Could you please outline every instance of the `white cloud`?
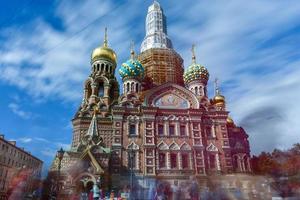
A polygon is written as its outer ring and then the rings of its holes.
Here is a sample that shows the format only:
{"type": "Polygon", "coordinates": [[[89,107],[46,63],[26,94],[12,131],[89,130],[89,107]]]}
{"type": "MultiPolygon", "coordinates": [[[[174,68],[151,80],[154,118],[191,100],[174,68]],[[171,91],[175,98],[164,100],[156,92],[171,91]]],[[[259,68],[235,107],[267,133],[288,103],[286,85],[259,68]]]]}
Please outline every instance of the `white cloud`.
{"type": "Polygon", "coordinates": [[[24,137],[22,138],[20,138],[16,141],[20,141],[22,143],[28,143],[32,142],[32,138],[24,137]]]}
{"type": "Polygon", "coordinates": [[[40,142],[48,142],[46,143],[50,142],[50,141],[44,138],[39,137],[35,137],[34,139],[40,142]]]}
{"type": "Polygon", "coordinates": [[[28,119],[31,118],[32,114],[29,112],[27,112],[21,109],[19,105],[15,103],[10,103],[8,106],[14,114],[15,114],[24,119],[28,119]]]}

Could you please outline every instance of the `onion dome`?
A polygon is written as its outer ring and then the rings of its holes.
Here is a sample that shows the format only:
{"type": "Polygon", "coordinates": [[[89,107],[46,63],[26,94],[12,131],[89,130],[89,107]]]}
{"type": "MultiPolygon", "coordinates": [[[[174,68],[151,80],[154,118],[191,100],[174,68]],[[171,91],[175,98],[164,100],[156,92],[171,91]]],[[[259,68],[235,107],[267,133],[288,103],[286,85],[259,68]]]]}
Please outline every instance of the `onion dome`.
{"type": "Polygon", "coordinates": [[[220,91],[218,85],[218,79],[216,79],[215,82],[215,95],[212,101],[214,105],[220,106],[224,106],[225,104],[225,98],[224,96],[220,94],[220,91]]]}
{"type": "Polygon", "coordinates": [[[144,68],[140,62],[135,58],[133,48],[131,51],[131,57],[129,60],[122,64],[121,69],[120,67],[119,73],[123,80],[127,78],[130,78],[142,80],[144,77],[144,68]]]}
{"type": "Polygon", "coordinates": [[[105,36],[103,46],[98,47],[94,49],[91,55],[91,63],[92,63],[99,59],[105,59],[112,62],[112,63],[116,64],[117,62],[117,58],[116,54],[112,49],[108,47],[107,36],[107,28],[105,28],[105,36]]]}
{"type": "Polygon", "coordinates": [[[187,84],[193,81],[198,80],[202,81],[203,82],[207,83],[207,82],[209,78],[209,73],[207,69],[205,67],[195,63],[193,63],[184,74],[184,82],[187,84]]]}
{"type": "Polygon", "coordinates": [[[209,78],[209,73],[207,69],[203,66],[199,64],[196,63],[196,58],[194,50],[194,46],[193,44],[192,51],[192,55],[193,53],[192,60],[193,61],[192,63],[189,67],[187,71],[185,72],[183,77],[186,84],[188,84],[193,81],[198,80],[205,83],[206,84],[209,78]]]}
{"type": "Polygon", "coordinates": [[[234,121],[233,120],[229,115],[226,120],[227,123],[230,124],[234,124],[234,121]]]}
{"type": "Polygon", "coordinates": [[[225,104],[225,97],[222,95],[218,93],[218,95],[217,93],[213,99],[214,104],[218,105],[222,105],[225,104]]]}

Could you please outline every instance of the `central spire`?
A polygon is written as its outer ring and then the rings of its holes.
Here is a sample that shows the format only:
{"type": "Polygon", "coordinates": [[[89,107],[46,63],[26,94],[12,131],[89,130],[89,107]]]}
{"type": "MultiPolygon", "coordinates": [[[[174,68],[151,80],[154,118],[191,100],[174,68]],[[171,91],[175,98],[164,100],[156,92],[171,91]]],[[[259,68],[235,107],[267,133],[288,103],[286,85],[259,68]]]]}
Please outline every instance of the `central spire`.
{"type": "Polygon", "coordinates": [[[146,18],[146,35],[142,43],[141,48],[141,52],[142,52],[148,49],[155,48],[172,48],[172,44],[170,39],[168,38],[167,33],[167,29],[166,18],[160,5],[157,1],[154,1],[152,5],[149,6],[148,11],[146,18]]]}

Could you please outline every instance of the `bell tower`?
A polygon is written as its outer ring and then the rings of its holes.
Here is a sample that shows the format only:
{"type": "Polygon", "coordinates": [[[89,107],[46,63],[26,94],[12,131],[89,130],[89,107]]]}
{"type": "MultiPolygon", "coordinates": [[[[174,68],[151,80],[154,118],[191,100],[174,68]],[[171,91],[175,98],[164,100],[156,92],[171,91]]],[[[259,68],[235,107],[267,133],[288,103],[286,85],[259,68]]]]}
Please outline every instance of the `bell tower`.
{"type": "Polygon", "coordinates": [[[97,104],[99,107],[100,112],[103,111],[108,110],[112,104],[116,101],[119,95],[119,86],[115,76],[116,62],[117,64],[116,58],[116,54],[112,49],[108,47],[107,30],[105,27],[105,32],[103,45],[94,49],[91,56],[91,74],[85,83],[84,95],[83,104],[91,107],[97,104]]]}
{"type": "Polygon", "coordinates": [[[84,89],[82,102],[72,121],[73,123],[74,129],[72,145],[72,148],[77,148],[82,138],[86,134],[87,130],[85,123],[89,123],[93,115],[95,109],[99,110],[98,111],[98,115],[104,117],[108,117],[110,114],[111,106],[117,103],[119,95],[119,85],[115,76],[115,72],[117,65],[117,57],[115,52],[108,45],[107,28],[105,28],[104,40],[102,45],[94,49],[91,55],[91,68],[90,66],[91,73],[84,83],[84,89]]]}

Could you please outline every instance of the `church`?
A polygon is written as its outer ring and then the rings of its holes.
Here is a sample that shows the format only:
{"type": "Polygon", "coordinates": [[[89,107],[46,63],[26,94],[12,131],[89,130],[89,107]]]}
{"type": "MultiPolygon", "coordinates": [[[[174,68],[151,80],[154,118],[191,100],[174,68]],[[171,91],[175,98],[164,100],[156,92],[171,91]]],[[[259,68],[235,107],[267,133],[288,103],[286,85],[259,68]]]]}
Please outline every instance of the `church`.
{"type": "Polygon", "coordinates": [[[240,173],[251,173],[250,150],[247,133],[232,120],[226,107],[226,100],[220,90],[216,79],[215,84],[215,93],[213,97],[208,96],[207,86],[210,75],[208,69],[197,62],[195,48],[192,46],[191,60],[186,62],[191,64],[185,70],[182,57],[173,49],[172,40],[168,37],[166,18],[159,3],[155,1],[148,8],[145,27],[146,33],[140,49],[140,53],[135,53],[132,46],[128,59],[118,69],[117,64],[117,54],[109,45],[106,29],[103,44],[92,51],[90,63],[90,73],[83,85],[82,101],[72,120],[73,130],[71,149],[65,151],[62,160],[55,157],[49,172],[49,177],[52,173],[54,183],[58,177],[58,186],[62,196],[84,190],[89,191],[93,185],[100,183],[99,187],[121,189],[125,186],[129,188],[142,188],[147,191],[155,181],[160,180],[172,185],[179,186],[187,184],[192,180],[197,181],[200,186],[205,183],[206,177],[240,173]],[[117,82],[116,73],[120,75],[122,83],[117,82]]]}

